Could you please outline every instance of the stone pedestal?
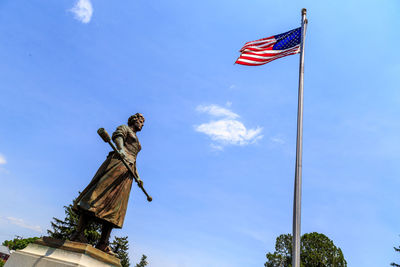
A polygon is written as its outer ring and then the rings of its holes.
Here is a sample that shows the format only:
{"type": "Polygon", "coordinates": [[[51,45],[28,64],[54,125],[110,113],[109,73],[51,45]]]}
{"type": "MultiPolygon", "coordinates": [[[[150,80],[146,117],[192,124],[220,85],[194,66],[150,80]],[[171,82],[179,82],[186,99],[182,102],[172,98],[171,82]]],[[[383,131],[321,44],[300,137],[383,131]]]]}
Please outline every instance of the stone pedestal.
{"type": "Polygon", "coordinates": [[[25,249],[16,251],[17,252],[12,253],[5,265],[5,267],[65,267],[69,266],[80,267],[121,267],[120,260],[117,258],[95,248],[90,245],[71,241],[65,241],[44,237],[27,246],[25,249]]]}

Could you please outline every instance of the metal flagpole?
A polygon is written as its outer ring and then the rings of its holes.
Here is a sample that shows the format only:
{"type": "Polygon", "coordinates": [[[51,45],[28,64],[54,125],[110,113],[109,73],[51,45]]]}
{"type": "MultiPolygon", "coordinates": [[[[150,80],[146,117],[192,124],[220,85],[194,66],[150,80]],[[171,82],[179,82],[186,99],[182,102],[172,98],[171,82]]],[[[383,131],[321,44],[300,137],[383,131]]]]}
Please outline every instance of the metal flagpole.
{"type": "Polygon", "coordinates": [[[304,8],[302,9],[301,34],[300,54],[299,77],[298,106],[297,127],[296,154],[295,178],[294,189],[293,223],[293,230],[292,253],[292,267],[300,267],[300,236],[301,214],[301,196],[302,162],[302,143],[303,121],[303,87],[304,65],[304,45],[306,28],[307,24],[306,13],[306,9],[304,8]]]}

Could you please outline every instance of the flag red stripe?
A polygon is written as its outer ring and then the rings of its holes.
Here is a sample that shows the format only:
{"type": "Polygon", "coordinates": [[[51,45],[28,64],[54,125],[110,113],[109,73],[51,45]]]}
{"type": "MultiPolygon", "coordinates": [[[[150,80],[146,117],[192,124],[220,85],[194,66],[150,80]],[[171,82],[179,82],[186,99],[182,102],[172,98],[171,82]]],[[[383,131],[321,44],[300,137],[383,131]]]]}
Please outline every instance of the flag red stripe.
{"type": "Polygon", "coordinates": [[[251,44],[243,46],[241,50],[243,50],[250,47],[261,48],[267,47],[271,47],[277,42],[274,40],[272,40],[268,42],[264,42],[259,44],[251,44]]]}
{"type": "Polygon", "coordinates": [[[253,41],[246,42],[244,46],[252,44],[256,44],[268,41],[272,39],[275,39],[274,36],[272,36],[270,37],[264,38],[253,41]]]}
{"type": "Polygon", "coordinates": [[[287,50],[273,50],[255,51],[247,51],[242,52],[242,54],[255,55],[262,56],[275,55],[279,54],[283,52],[290,51],[295,51],[299,49],[299,46],[295,46],[287,50]]]}
{"type": "Polygon", "coordinates": [[[235,62],[238,64],[247,65],[254,65],[254,66],[258,65],[262,65],[270,62],[277,59],[287,56],[288,55],[282,55],[282,56],[269,59],[270,60],[262,61],[260,62],[251,60],[243,59],[244,60],[239,59],[235,62]]]}
{"type": "Polygon", "coordinates": [[[298,53],[298,49],[291,49],[293,50],[288,50],[280,53],[278,54],[273,54],[257,55],[257,54],[255,55],[247,53],[242,53],[240,57],[238,58],[244,58],[262,60],[266,60],[270,58],[277,57],[283,55],[288,55],[293,53],[294,54],[298,53]]]}
{"type": "Polygon", "coordinates": [[[271,60],[275,60],[273,59],[279,58],[290,55],[298,53],[296,52],[289,52],[291,53],[287,53],[272,57],[268,57],[258,58],[253,57],[241,56],[238,60],[244,59],[253,61],[258,62],[269,62],[271,60]]]}
{"type": "MultiPolygon", "coordinates": [[[[278,58],[284,57],[290,55],[296,54],[299,52],[295,51],[292,51],[294,52],[290,52],[282,54],[272,57],[265,58],[263,59],[259,59],[252,57],[247,57],[248,60],[257,61],[261,61],[268,62],[278,58]]],[[[244,58],[246,58],[245,56],[244,58]]]]}
{"type": "Polygon", "coordinates": [[[298,52],[299,51],[295,51],[283,54],[282,54],[278,56],[270,57],[272,58],[262,60],[253,58],[240,57],[235,63],[243,65],[256,66],[265,64],[277,59],[280,58],[290,55],[297,54],[298,52]]]}
{"type": "Polygon", "coordinates": [[[250,46],[240,50],[242,52],[247,50],[254,51],[270,50],[274,49],[273,48],[273,45],[269,46],[261,47],[251,46],[250,46]]]}

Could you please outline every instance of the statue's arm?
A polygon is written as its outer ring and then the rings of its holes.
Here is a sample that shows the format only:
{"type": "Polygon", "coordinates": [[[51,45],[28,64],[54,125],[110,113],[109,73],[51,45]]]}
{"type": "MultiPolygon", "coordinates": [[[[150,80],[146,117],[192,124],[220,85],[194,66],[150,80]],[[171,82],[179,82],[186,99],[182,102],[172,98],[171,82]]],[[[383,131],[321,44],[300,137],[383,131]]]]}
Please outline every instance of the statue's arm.
{"type": "Polygon", "coordinates": [[[122,137],[121,136],[117,136],[114,140],[115,143],[117,148],[120,152],[123,151],[124,151],[124,142],[122,137]]]}
{"type": "Polygon", "coordinates": [[[128,129],[128,126],[124,125],[120,125],[122,126],[118,126],[115,132],[113,133],[112,138],[117,148],[120,153],[125,155],[125,151],[124,140],[127,136],[128,129]]]}
{"type": "Polygon", "coordinates": [[[115,143],[118,150],[118,151],[122,157],[122,158],[126,159],[126,155],[125,150],[123,137],[122,136],[118,136],[114,139],[114,143],[115,143]]]}

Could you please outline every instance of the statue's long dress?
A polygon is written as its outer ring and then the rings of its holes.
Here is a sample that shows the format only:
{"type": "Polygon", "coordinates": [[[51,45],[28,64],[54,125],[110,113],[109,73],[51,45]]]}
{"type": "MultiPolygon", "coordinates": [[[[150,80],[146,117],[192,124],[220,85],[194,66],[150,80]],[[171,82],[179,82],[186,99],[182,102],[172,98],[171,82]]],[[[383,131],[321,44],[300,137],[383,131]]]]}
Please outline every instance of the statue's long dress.
{"type": "MultiPolygon", "coordinates": [[[[79,213],[83,212],[95,217],[98,221],[111,223],[114,228],[121,228],[123,224],[126,212],[133,179],[121,161],[114,152],[111,152],[98,170],[90,183],[77,198],[74,204],[73,209],[79,213]]],[[[125,125],[120,125],[112,135],[113,141],[117,137],[122,137],[124,141],[125,150],[128,160],[133,162],[132,169],[136,175],[136,157],[141,148],[141,146],[134,131],[129,127],[125,125]]]]}

